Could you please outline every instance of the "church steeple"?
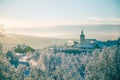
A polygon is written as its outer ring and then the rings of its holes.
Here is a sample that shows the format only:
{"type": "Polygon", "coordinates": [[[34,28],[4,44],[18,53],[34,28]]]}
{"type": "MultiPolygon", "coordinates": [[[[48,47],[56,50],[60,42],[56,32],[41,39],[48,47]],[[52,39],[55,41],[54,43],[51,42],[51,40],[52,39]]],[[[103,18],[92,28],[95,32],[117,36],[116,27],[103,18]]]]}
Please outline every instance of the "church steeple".
{"type": "Polygon", "coordinates": [[[85,43],[85,36],[82,28],[80,36],[80,43],[85,43]]]}
{"type": "Polygon", "coordinates": [[[82,28],[81,34],[83,34],[84,33],[82,28]]]}

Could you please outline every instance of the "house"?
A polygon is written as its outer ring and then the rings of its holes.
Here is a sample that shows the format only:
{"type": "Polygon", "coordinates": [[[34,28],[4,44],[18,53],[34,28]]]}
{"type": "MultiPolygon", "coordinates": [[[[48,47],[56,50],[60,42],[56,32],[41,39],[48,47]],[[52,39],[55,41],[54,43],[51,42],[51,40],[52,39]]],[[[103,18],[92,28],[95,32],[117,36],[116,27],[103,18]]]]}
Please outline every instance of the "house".
{"type": "Polygon", "coordinates": [[[18,45],[18,46],[14,48],[14,51],[17,53],[23,53],[32,52],[36,52],[34,51],[36,50],[31,47],[27,45],[23,44],[24,45],[18,45]]]}

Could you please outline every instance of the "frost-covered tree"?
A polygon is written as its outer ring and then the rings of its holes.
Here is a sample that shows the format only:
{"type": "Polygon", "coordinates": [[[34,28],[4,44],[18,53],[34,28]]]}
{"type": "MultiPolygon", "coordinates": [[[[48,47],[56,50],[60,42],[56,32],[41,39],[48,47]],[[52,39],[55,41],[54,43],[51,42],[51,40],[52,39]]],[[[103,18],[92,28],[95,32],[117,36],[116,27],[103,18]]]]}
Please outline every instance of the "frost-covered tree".
{"type": "Polygon", "coordinates": [[[30,76],[27,78],[32,78],[36,80],[38,79],[47,80],[81,80],[84,78],[82,77],[81,76],[80,70],[82,66],[80,61],[80,57],[79,55],[75,55],[62,53],[57,53],[49,52],[49,50],[43,50],[45,51],[41,51],[39,59],[37,64],[39,64],[35,67],[32,67],[31,70],[30,76]]]}
{"type": "Polygon", "coordinates": [[[75,54],[67,54],[63,52],[55,52],[48,49],[42,49],[38,51],[34,52],[26,53],[27,54],[21,57],[18,57],[14,51],[8,51],[7,53],[3,53],[2,48],[2,44],[0,47],[0,80],[120,80],[120,47],[117,46],[115,47],[104,48],[103,50],[97,49],[99,50],[96,50],[92,53],[84,53],[73,55],[75,54]],[[17,66],[13,66],[16,64],[11,64],[11,62],[18,63],[17,66]],[[20,59],[26,59],[26,62],[19,62],[23,60],[20,59]],[[29,64],[27,65],[23,64],[25,63],[29,64]]]}
{"type": "Polygon", "coordinates": [[[102,52],[98,51],[98,50],[93,52],[91,57],[89,57],[89,60],[87,64],[86,62],[86,73],[85,80],[120,80],[120,47],[110,47],[108,48],[104,48],[102,52]]]}
{"type": "Polygon", "coordinates": [[[9,61],[9,59],[7,59],[6,53],[3,53],[2,48],[3,50],[2,45],[1,43],[0,46],[0,52],[1,50],[0,55],[0,80],[24,80],[25,76],[23,76],[24,72],[25,70],[26,72],[27,66],[21,65],[19,65],[16,69],[15,66],[11,65],[9,61]]]}
{"type": "Polygon", "coordinates": [[[3,51],[3,48],[1,42],[0,44],[0,80],[3,79],[4,79],[9,75],[7,74],[8,66],[7,67],[8,63],[2,51],[3,51]]]}

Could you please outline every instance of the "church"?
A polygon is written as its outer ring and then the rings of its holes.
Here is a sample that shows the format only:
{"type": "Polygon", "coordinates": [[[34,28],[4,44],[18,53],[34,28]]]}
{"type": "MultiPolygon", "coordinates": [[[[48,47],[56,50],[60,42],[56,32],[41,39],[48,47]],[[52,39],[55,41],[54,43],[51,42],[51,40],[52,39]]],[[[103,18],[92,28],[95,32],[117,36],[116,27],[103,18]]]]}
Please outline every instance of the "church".
{"type": "Polygon", "coordinates": [[[65,43],[65,46],[74,47],[72,48],[86,49],[97,49],[95,48],[100,49],[102,49],[100,48],[111,46],[115,46],[120,44],[120,38],[117,39],[119,40],[113,40],[101,41],[97,40],[93,38],[94,39],[86,39],[85,36],[83,29],[82,31],[81,29],[80,38],[79,42],[71,40],[68,41],[66,45],[65,43]]]}
{"type": "Polygon", "coordinates": [[[84,31],[82,29],[80,36],[80,42],[79,47],[82,48],[91,48],[95,47],[95,43],[98,41],[95,39],[86,39],[85,36],[84,31]]]}
{"type": "Polygon", "coordinates": [[[98,41],[95,39],[85,39],[85,36],[83,31],[82,29],[80,36],[80,44],[85,43],[94,43],[98,41]]]}

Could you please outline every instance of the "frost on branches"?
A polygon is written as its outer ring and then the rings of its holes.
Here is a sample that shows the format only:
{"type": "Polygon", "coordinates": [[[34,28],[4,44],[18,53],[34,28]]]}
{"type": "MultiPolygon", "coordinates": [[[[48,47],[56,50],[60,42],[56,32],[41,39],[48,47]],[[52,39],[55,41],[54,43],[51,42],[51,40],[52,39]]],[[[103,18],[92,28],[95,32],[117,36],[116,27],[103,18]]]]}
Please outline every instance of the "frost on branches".
{"type": "Polygon", "coordinates": [[[91,57],[88,58],[88,62],[86,64],[85,76],[85,80],[120,80],[120,47],[111,47],[107,48],[104,48],[102,52],[97,51],[97,50],[93,52],[91,57]]]}
{"type": "MultiPolygon", "coordinates": [[[[45,49],[31,53],[31,52],[21,56],[20,54],[19,56],[13,51],[9,51],[6,53],[1,52],[0,55],[0,80],[120,80],[120,47],[116,46],[117,47],[107,47],[102,50],[96,50],[92,52],[94,53],[88,53],[84,54],[84,53],[74,55],[72,54],[68,54],[61,52],[55,53],[51,51],[48,50],[50,49],[45,49]]],[[[0,47],[0,51],[2,51],[2,47],[0,47]]]]}

